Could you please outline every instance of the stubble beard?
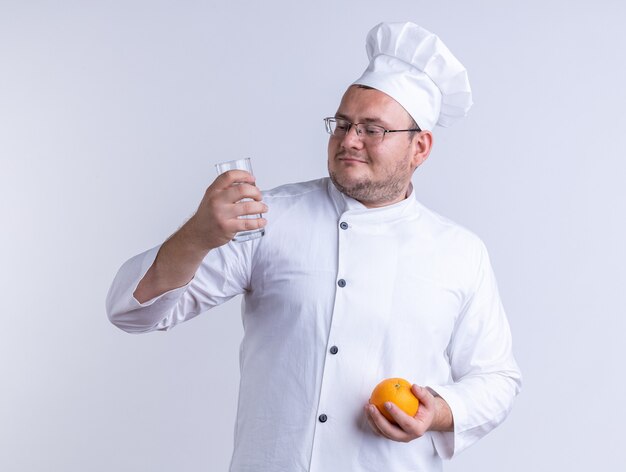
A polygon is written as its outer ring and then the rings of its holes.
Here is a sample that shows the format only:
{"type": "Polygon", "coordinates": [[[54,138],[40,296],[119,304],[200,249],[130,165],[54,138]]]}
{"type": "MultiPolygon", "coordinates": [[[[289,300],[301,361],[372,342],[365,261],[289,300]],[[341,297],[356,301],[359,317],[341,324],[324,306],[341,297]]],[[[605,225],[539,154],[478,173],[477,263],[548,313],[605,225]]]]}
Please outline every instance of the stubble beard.
{"type": "Polygon", "coordinates": [[[339,191],[352,198],[364,204],[377,205],[382,205],[399,199],[404,198],[408,184],[406,176],[406,170],[409,159],[407,155],[407,159],[398,162],[395,168],[383,178],[375,181],[370,178],[352,179],[341,178],[337,173],[332,171],[329,164],[329,175],[332,182],[339,191]]]}

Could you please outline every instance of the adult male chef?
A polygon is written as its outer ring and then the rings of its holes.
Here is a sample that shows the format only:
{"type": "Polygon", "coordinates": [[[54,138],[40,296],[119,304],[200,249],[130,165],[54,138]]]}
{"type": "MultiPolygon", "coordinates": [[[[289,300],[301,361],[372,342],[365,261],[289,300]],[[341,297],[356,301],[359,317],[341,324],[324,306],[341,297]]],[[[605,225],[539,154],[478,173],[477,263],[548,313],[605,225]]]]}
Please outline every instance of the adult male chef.
{"type": "Polygon", "coordinates": [[[240,170],[221,175],[208,188],[195,215],[164,243],[125,262],[108,292],[107,309],[112,322],[126,331],[136,333],[168,329],[242,293],[244,336],[241,346],[241,382],[231,471],[440,471],[443,462],[488,433],[507,416],[522,379],[512,354],[510,331],[484,245],[475,235],[424,207],[416,199],[410,176],[431,152],[435,124],[446,126],[466,115],[472,101],[466,70],[437,36],[412,23],[377,24],[369,33],[365,44],[371,62],[361,77],[348,87],[334,116],[327,118],[329,178],[287,185],[262,193],[254,186],[254,177],[240,170]],[[392,404],[387,405],[397,425],[392,424],[367,402],[373,387],[385,377],[409,378],[421,404],[416,417],[409,417],[392,404]],[[235,232],[266,227],[264,237],[243,243],[232,242],[235,232]],[[266,218],[240,219],[241,215],[260,214],[266,218]]]}

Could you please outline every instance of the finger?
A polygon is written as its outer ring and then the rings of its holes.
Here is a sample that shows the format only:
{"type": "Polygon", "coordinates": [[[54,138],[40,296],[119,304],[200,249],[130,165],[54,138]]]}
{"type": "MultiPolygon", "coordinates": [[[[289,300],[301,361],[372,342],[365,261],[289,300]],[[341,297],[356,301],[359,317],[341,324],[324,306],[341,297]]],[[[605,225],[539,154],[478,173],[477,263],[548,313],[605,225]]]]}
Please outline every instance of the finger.
{"type": "Polygon", "coordinates": [[[398,440],[406,441],[423,435],[419,424],[415,418],[409,415],[399,408],[398,406],[391,402],[386,402],[385,407],[396,423],[398,427],[395,429],[402,431],[402,435],[397,431],[398,440]]]}
{"type": "MultiPolygon", "coordinates": [[[[410,439],[408,435],[398,426],[394,425],[385,418],[385,417],[375,406],[370,411],[371,416],[374,423],[381,433],[383,435],[392,440],[404,442],[410,439]]],[[[398,407],[388,402],[393,411],[393,408],[398,409],[398,407]]],[[[391,411],[388,407],[387,409],[393,415],[391,411]]]]}
{"type": "Polygon", "coordinates": [[[252,199],[256,201],[262,201],[262,193],[256,186],[245,183],[233,185],[224,189],[220,192],[221,196],[220,197],[231,203],[235,203],[247,198],[252,199]]]}
{"type": "Polygon", "coordinates": [[[420,403],[419,406],[418,411],[416,416],[419,416],[421,409],[422,412],[429,411],[433,411],[436,406],[435,402],[435,398],[431,392],[428,388],[419,386],[413,383],[411,390],[413,394],[417,397],[420,403]]]}
{"type": "Polygon", "coordinates": [[[249,231],[253,230],[260,229],[266,226],[267,222],[266,218],[245,218],[241,219],[234,220],[233,227],[233,231],[236,232],[245,231],[249,231]]]}
{"type": "Polygon", "coordinates": [[[233,205],[231,213],[233,217],[250,216],[254,216],[266,213],[268,212],[268,206],[264,203],[251,200],[241,201],[233,205]]]}
{"type": "Polygon", "coordinates": [[[387,421],[380,412],[376,406],[372,404],[367,404],[366,409],[368,416],[368,421],[372,426],[374,430],[378,432],[381,436],[384,435],[383,432],[379,426],[379,424],[382,420],[387,421]]]}
{"type": "Polygon", "coordinates": [[[249,184],[254,185],[256,180],[255,176],[246,171],[237,169],[238,170],[231,170],[220,174],[214,182],[218,188],[224,188],[229,187],[237,183],[245,183],[249,184]]]}
{"type": "Polygon", "coordinates": [[[383,435],[374,422],[371,415],[371,409],[376,409],[376,407],[372,405],[368,404],[366,404],[364,408],[365,409],[365,413],[366,419],[372,431],[377,435],[382,437],[383,435]]]}
{"type": "Polygon", "coordinates": [[[223,228],[226,232],[231,233],[235,233],[243,231],[248,231],[260,229],[267,225],[267,220],[261,217],[259,218],[232,218],[225,220],[223,224],[223,228]]]}
{"type": "Polygon", "coordinates": [[[254,175],[247,171],[239,169],[234,169],[220,174],[216,180],[218,180],[227,186],[231,185],[235,183],[244,183],[255,184],[256,178],[254,175]]]}

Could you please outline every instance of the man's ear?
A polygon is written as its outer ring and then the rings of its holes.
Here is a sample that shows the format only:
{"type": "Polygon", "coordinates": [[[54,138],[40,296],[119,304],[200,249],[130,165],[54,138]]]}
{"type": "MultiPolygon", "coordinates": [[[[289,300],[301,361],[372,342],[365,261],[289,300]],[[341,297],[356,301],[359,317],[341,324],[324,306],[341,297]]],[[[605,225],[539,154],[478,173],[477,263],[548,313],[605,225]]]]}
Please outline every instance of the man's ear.
{"type": "Polygon", "coordinates": [[[412,162],[414,169],[415,169],[421,165],[428,157],[432,148],[433,142],[433,137],[431,131],[425,130],[418,133],[413,139],[413,147],[414,145],[412,162]]]}

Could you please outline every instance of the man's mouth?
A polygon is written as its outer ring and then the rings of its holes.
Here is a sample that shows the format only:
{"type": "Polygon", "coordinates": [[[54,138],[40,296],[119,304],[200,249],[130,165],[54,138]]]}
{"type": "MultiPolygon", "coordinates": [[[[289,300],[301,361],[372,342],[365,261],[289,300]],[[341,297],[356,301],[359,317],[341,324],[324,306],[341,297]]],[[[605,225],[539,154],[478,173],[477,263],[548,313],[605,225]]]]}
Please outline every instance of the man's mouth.
{"type": "Polygon", "coordinates": [[[367,163],[367,160],[354,156],[342,154],[341,154],[337,156],[337,160],[347,162],[367,163]]]}

